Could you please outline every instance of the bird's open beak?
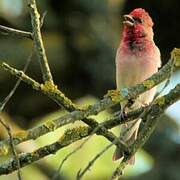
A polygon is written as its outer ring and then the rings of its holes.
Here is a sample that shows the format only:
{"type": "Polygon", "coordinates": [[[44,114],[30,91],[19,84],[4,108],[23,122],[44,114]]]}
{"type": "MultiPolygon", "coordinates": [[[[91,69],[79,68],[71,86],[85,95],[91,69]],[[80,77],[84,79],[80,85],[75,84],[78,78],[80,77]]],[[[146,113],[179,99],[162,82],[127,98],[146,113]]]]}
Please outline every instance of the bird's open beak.
{"type": "Polygon", "coordinates": [[[123,24],[127,25],[129,27],[133,27],[135,23],[135,22],[132,16],[130,15],[124,15],[123,17],[124,19],[123,24]]]}

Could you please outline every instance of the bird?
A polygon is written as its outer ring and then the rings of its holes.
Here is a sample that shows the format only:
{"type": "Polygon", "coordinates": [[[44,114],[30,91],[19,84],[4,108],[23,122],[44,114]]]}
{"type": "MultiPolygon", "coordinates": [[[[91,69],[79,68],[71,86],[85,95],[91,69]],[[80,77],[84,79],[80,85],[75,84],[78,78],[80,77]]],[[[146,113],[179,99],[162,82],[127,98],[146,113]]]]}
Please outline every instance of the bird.
{"type": "MultiPolygon", "coordinates": [[[[141,8],[136,8],[128,14],[123,16],[123,28],[121,37],[118,49],[117,49],[115,61],[116,67],[116,82],[117,90],[121,90],[123,88],[128,88],[137,84],[141,83],[148,78],[158,71],[161,65],[161,57],[159,48],[156,45],[153,38],[154,35],[153,30],[153,26],[154,24],[149,14],[145,9],[141,8]]],[[[156,87],[155,87],[141,94],[135,99],[133,101],[128,107],[127,102],[121,102],[121,111],[128,112],[139,108],[149,104],[152,102],[156,92],[156,87]]],[[[141,119],[139,118],[125,124],[121,125],[119,138],[129,146],[136,140],[141,119]]],[[[122,150],[116,147],[113,157],[114,162],[115,161],[122,158],[123,156],[122,150]]],[[[128,163],[132,165],[135,163],[135,156],[132,156],[128,163]]]]}

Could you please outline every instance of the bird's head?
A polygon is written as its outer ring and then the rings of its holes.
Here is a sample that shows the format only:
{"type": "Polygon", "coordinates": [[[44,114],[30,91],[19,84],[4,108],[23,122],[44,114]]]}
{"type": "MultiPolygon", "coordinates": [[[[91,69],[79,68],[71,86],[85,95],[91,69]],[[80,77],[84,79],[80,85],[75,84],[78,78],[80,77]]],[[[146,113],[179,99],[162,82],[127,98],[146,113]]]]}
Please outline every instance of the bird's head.
{"type": "Polygon", "coordinates": [[[123,22],[124,26],[124,32],[126,36],[134,36],[136,38],[147,37],[149,39],[153,39],[153,32],[152,28],[153,26],[153,22],[151,18],[147,12],[143,9],[142,8],[138,8],[136,9],[135,9],[127,15],[125,15],[123,16],[124,20],[123,22]]]}

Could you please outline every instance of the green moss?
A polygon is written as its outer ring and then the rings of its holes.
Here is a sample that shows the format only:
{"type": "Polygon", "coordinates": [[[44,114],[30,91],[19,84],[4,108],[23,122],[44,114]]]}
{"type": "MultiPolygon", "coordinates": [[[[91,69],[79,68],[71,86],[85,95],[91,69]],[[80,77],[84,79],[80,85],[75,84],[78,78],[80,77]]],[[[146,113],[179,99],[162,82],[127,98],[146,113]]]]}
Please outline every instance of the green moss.
{"type": "Polygon", "coordinates": [[[83,105],[83,107],[79,107],[79,110],[84,111],[85,111],[89,108],[93,106],[91,105],[83,105]]]}
{"type": "Polygon", "coordinates": [[[23,131],[19,131],[14,134],[13,135],[14,139],[18,139],[20,141],[26,139],[27,139],[28,133],[29,132],[25,131],[21,130],[23,131]]]}
{"type": "Polygon", "coordinates": [[[59,90],[57,85],[53,85],[55,84],[51,81],[46,81],[45,84],[41,84],[40,86],[42,91],[46,94],[48,94],[58,101],[66,108],[71,111],[79,109],[78,106],[77,106],[69,99],[59,90]]]}
{"type": "Polygon", "coordinates": [[[161,106],[165,105],[166,101],[165,97],[161,97],[157,99],[156,99],[155,103],[159,105],[160,106],[161,106]]]}
{"type": "Polygon", "coordinates": [[[41,90],[48,92],[56,92],[58,89],[57,85],[56,85],[51,81],[46,81],[45,84],[41,84],[41,90]]]}
{"type": "Polygon", "coordinates": [[[0,148],[0,155],[6,156],[5,155],[9,154],[9,147],[7,145],[3,144],[0,148]]]}
{"type": "Polygon", "coordinates": [[[80,126],[72,129],[67,129],[63,135],[60,139],[59,141],[62,142],[66,142],[76,139],[81,139],[79,138],[84,137],[88,135],[88,128],[84,126],[80,126]]]}
{"type": "Polygon", "coordinates": [[[123,100],[123,95],[121,95],[122,93],[120,95],[120,91],[118,90],[108,90],[108,93],[104,96],[109,97],[110,97],[113,102],[116,103],[117,103],[123,100]]]}
{"type": "Polygon", "coordinates": [[[143,82],[144,87],[148,88],[148,89],[154,86],[155,84],[156,83],[152,80],[147,80],[143,82]]]}
{"type": "Polygon", "coordinates": [[[83,137],[88,135],[88,128],[83,126],[78,127],[79,129],[80,135],[83,137]]]}
{"type": "Polygon", "coordinates": [[[172,52],[171,53],[171,57],[175,62],[175,66],[179,67],[180,65],[180,49],[178,48],[174,48],[172,52]]]}
{"type": "Polygon", "coordinates": [[[56,129],[56,125],[57,124],[53,123],[53,121],[48,121],[44,123],[44,126],[51,131],[54,131],[56,129]]]}

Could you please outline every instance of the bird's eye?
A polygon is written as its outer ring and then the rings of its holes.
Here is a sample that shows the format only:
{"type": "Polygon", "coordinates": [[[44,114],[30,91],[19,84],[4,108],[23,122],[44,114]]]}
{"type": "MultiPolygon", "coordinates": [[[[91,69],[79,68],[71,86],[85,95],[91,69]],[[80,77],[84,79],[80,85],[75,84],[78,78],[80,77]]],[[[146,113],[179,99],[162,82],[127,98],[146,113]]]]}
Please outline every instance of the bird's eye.
{"type": "Polygon", "coordinates": [[[143,22],[140,18],[136,17],[133,17],[134,21],[137,23],[138,23],[142,24],[143,22]]]}

